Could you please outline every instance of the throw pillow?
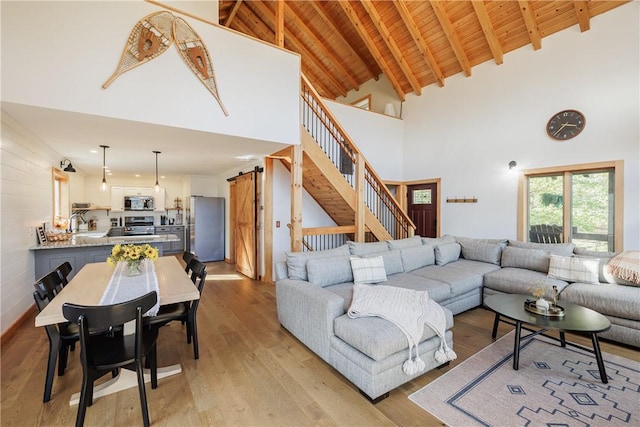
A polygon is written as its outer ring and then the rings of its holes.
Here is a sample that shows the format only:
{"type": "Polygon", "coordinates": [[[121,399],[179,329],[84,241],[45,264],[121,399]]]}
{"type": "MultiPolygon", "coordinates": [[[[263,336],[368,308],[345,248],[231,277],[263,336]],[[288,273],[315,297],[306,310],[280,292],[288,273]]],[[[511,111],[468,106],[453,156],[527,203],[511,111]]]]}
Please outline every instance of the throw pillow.
{"type": "Polygon", "coordinates": [[[467,240],[460,241],[462,255],[465,259],[478,261],[500,265],[501,256],[502,254],[503,246],[499,244],[494,244],[471,241],[467,240]]]}
{"type": "Polygon", "coordinates": [[[507,241],[509,246],[526,249],[539,249],[547,252],[553,254],[563,256],[572,256],[575,247],[575,243],[562,243],[552,244],[544,243],[526,242],[511,240],[507,241]]]}
{"type": "Polygon", "coordinates": [[[430,245],[434,247],[435,247],[440,244],[453,243],[457,242],[456,241],[455,237],[450,235],[444,235],[439,238],[434,238],[422,237],[422,244],[425,245],[430,245]]]}
{"type": "Polygon", "coordinates": [[[627,281],[631,284],[640,285],[640,251],[625,251],[611,258],[607,266],[608,272],[617,278],[627,281]]]}
{"type": "Polygon", "coordinates": [[[337,248],[321,251],[299,252],[285,252],[289,279],[300,280],[307,280],[308,278],[306,266],[308,261],[313,258],[342,256],[351,254],[347,245],[343,245],[337,248]]]}
{"type": "Polygon", "coordinates": [[[422,245],[420,246],[411,247],[400,249],[400,253],[402,261],[403,268],[405,272],[409,272],[425,266],[432,265],[435,263],[434,250],[431,245],[422,245]]]}
{"type": "Polygon", "coordinates": [[[368,255],[377,253],[389,250],[386,242],[357,242],[349,241],[347,242],[351,255],[360,256],[368,255]]]}
{"type": "Polygon", "coordinates": [[[350,260],[353,276],[353,280],[355,284],[374,284],[388,280],[387,279],[382,256],[376,256],[378,257],[367,258],[351,257],[350,260]]]}
{"type": "Polygon", "coordinates": [[[368,255],[364,257],[369,258],[377,256],[382,256],[384,264],[385,269],[387,276],[399,273],[404,272],[404,269],[400,252],[400,250],[397,249],[368,255]]]}
{"type": "Polygon", "coordinates": [[[555,255],[551,254],[548,277],[564,280],[570,282],[574,282],[595,284],[599,284],[598,273],[599,261],[594,259],[567,257],[555,255]]]}
{"type": "Polygon", "coordinates": [[[610,274],[608,270],[607,265],[611,258],[612,257],[597,257],[586,255],[581,255],[576,253],[573,257],[593,260],[597,260],[599,264],[598,271],[599,275],[598,280],[601,283],[607,283],[614,284],[619,283],[619,280],[614,276],[610,274]]]}
{"type": "Polygon", "coordinates": [[[447,243],[445,244],[439,244],[435,249],[435,260],[436,264],[442,266],[454,261],[458,260],[461,252],[461,247],[459,243],[447,243]]]}
{"type": "Polygon", "coordinates": [[[546,251],[539,249],[528,249],[508,246],[502,251],[501,266],[504,267],[509,267],[527,269],[541,272],[548,273],[549,269],[549,255],[546,251]]]}
{"type": "Polygon", "coordinates": [[[413,237],[401,239],[391,240],[386,241],[387,245],[390,250],[397,249],[402,249],[402,248],[418,246],[422,245],[422,238],[419,236],[413,236],[413,237]]]}
{"type": "Polygon", "coordinates": [[[318,286],[323,287],[353,281],[353,276],[350,261],[350,256],[343,256],[339,257],[315,258],[309,260],[306,265],[308,277],[308,281],[318,286]]]}

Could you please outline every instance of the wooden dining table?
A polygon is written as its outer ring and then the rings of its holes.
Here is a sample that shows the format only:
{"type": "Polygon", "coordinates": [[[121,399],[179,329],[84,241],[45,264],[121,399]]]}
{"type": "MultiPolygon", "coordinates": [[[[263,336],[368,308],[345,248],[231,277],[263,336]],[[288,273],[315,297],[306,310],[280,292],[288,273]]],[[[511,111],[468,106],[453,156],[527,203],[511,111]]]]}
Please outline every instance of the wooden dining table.
{"type": "MultiPolygon", "coordinates": [[[[110,281],[115,268],[104,262],[86,264],[63,289],[35,318],[35,326],[37,327],[67,322],[62,312],[62,305],[67,302],[82,305],[100,305],[100,301],[110,281]]],[[[192,282],[177,258],[173,256],[164,256],[154,261],[154,267],[158,282],[159,298],[160,306],[170,304],[196,300],[200,297],[198,289],[192,282]]],[[[136,373],[122,368],[119,375],[112,379],[94,387],[94,398],[137,386],[136,373]]],[[[181,372],[180,364],[158,368],[158,378],[164,378],[181,372]]],[[[78,404],[80,393],[76,393],[71,396],[70,405],[78,404]]],[[[145,371],[145,382],[150,382],[150,374],[145,371]]]]}

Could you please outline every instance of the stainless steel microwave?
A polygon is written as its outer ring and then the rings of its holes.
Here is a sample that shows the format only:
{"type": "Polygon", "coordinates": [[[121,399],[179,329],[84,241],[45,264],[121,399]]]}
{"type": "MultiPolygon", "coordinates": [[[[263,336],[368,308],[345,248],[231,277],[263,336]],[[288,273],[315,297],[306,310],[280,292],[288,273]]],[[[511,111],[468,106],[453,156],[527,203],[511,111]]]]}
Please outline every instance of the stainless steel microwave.
{"type": "Polygon", "coordinates": [[[127,211],[154,211],[154,201],[153,197],[149,196],[124,196],[124,209],[127,211]]]}

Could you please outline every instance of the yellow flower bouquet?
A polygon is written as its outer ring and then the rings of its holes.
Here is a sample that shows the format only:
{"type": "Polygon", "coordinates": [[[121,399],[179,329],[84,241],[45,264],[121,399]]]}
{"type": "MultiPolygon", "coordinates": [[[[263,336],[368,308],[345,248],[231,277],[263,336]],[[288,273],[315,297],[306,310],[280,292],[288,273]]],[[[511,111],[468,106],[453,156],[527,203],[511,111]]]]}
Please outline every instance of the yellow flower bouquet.
{"type": "Polygon", "coordinates": [[[127,274],[130,275],[140,274],[140,268],[141,262],[145,259],[150,259],[152,262],[158,258],[158,249],[148,244],[137,245],[131,244],[124,245],[116,244],[112,249],[111,256],[107,257],[107,262],[114,267],[119,262],[126,262],[128,267],[127,274]]]}

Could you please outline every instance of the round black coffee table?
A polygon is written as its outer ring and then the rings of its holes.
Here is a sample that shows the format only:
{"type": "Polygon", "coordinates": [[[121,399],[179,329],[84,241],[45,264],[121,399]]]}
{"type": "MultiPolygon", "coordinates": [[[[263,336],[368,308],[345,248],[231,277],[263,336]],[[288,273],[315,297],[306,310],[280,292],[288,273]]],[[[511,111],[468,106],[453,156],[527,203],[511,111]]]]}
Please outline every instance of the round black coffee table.
{"type": "Polygon", "coordinates": [[[561,342],[562,347],[569,345],[593,353],[597,361],[601,380],[604,384],[608,381],[600,349],[597,333],[608,330],[611,326],[608,319],[596,311],[571,303],[559,301],[558,305],[564,307],[565,315],[561,317],[551,317],[526,311],[523,303],[532,297],[527,295],[499,294],[488,296],[484,299],[484,305],[495,313],[492,337],[496,338],[499,321],[502,321],[515,326],[515,332],[513,360],[513,369],[518,370],[520,342],[536,335],[542,335],[561,342]],[[592,342],[593,350],[565,340],[565,332],[569,332],[590,335],[592,342]],[[559,330],[559,339],[544,333],[550,330],[559,330]],[[535,326],[542,329],[537,330],[529,329],[522,324],[535,326]],[[523,328],[532,333],[524,336],[520,336],[523,328]]]}

